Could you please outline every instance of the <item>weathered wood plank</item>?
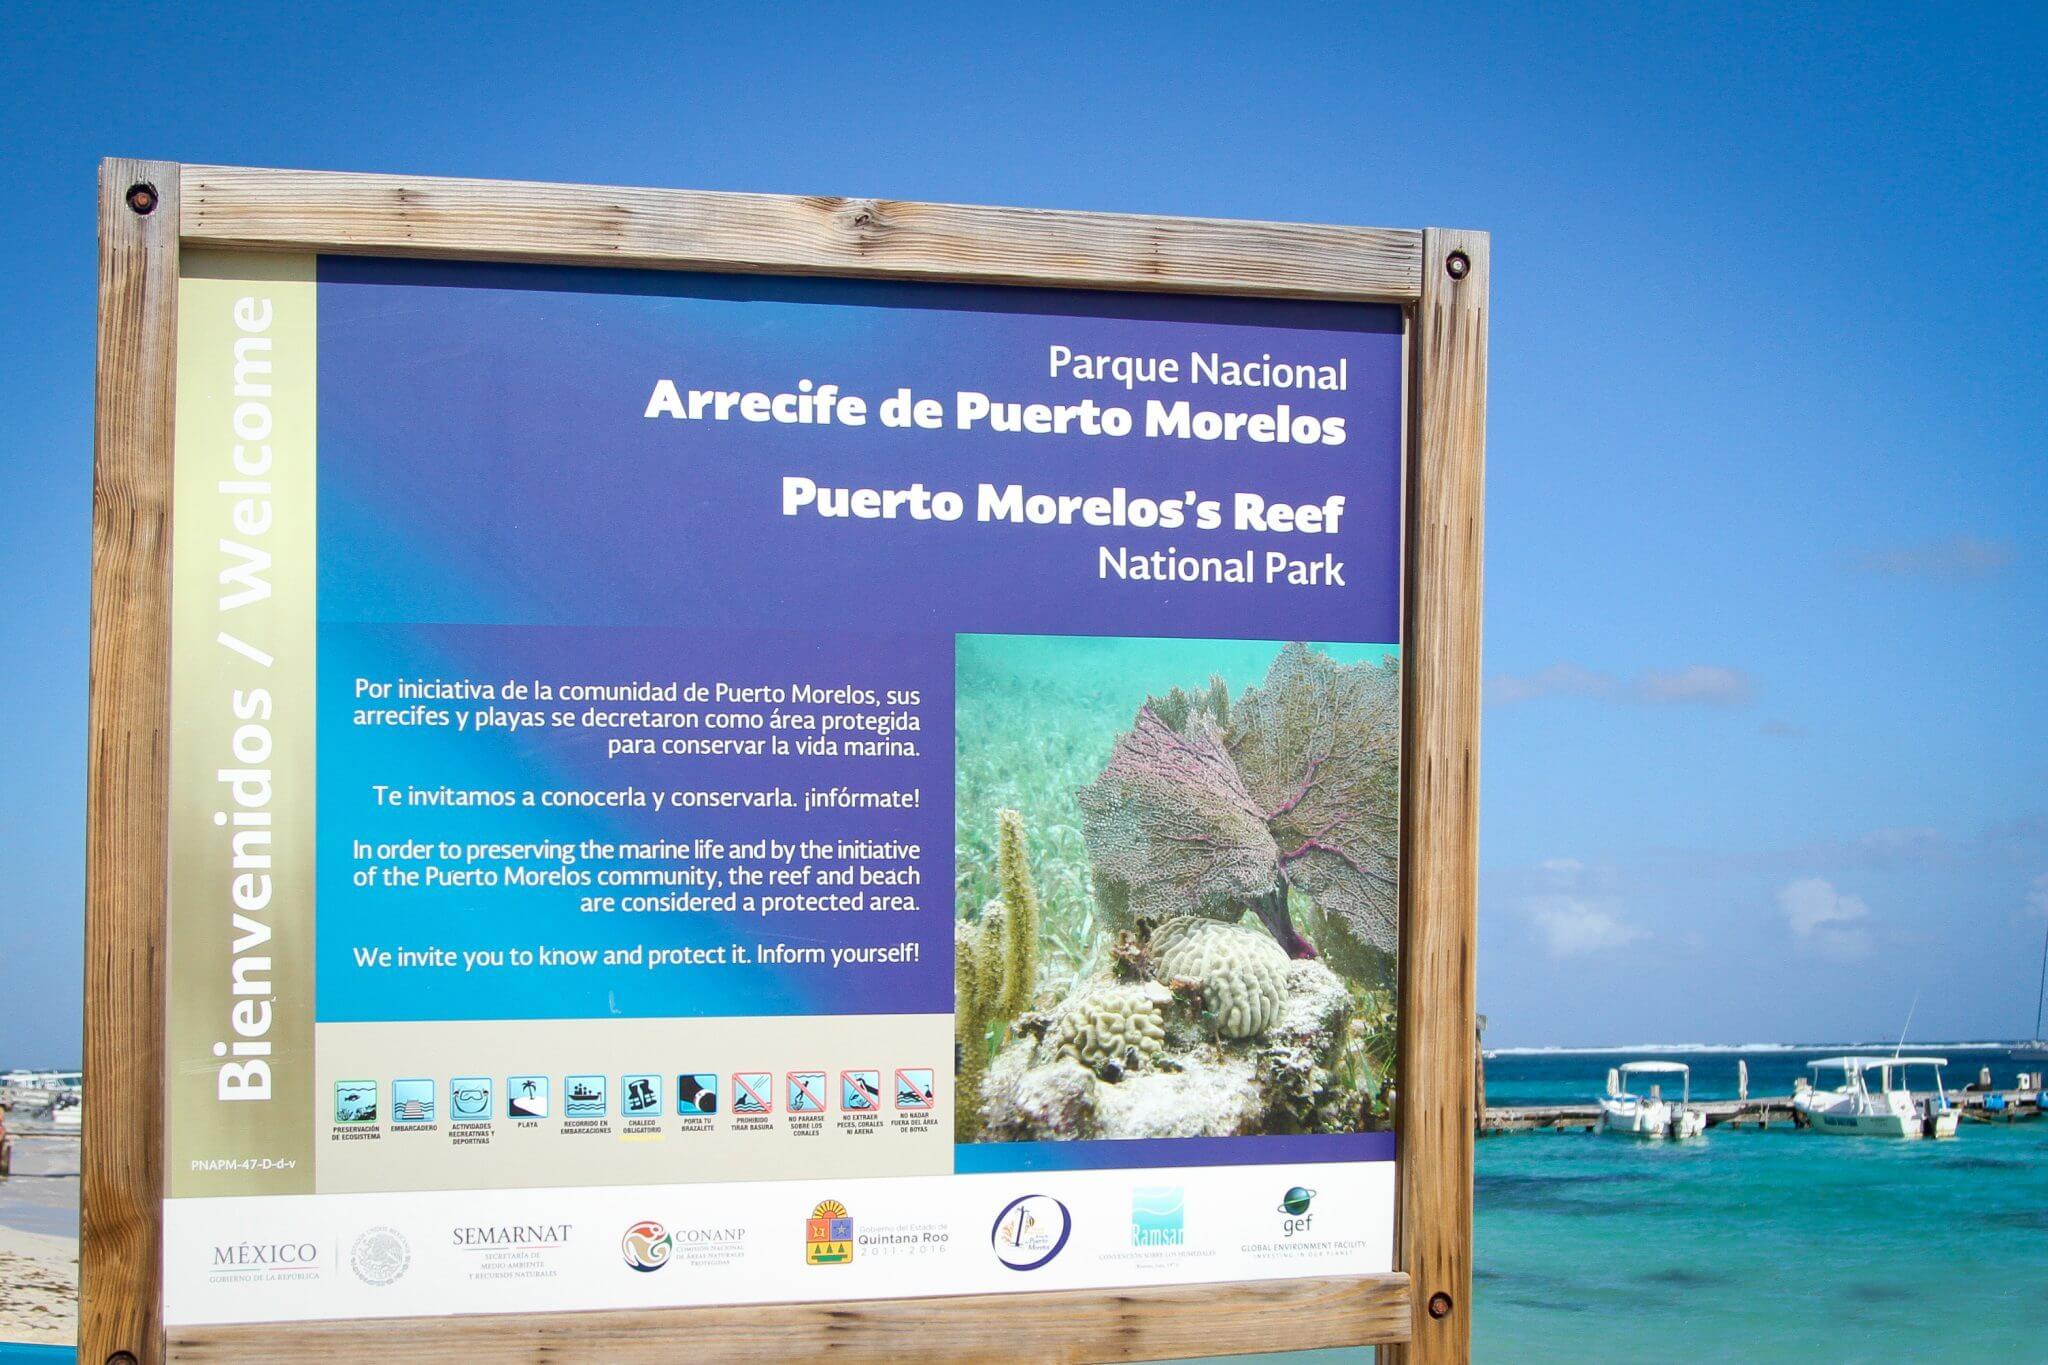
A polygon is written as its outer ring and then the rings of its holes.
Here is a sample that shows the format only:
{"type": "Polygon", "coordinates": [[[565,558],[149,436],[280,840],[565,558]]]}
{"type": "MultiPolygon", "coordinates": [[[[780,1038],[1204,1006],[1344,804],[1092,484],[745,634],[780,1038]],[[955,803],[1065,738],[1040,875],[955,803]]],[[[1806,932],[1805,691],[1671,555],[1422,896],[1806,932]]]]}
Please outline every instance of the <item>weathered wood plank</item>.
{"type": "Polygon", "coordinates": [[[211,246],[774,273],[873,276],[1026,285],[1407,302],[1416,299],[1422,243],[1417,231],[920,203],[204,166],[184,167],[181,231],[188,242],[211,246]]]}
{"type": "Polygon", "coordinates": [[[904,1360],[1042,1362],[1128,1361],[1234,1353],[1265,1344],[1277,1349],[1332,1347],[1405,1337],[1412,1316],[1406,1275],[1305,1279],[1099,1291],[1075,1291],[725,1308],[649,1310],[173,1328],[169,1358],[178,1362],[270,1360],[306,1356],[338,1360],[373,1359],[399,1352],[407,1362],[553,1362],[583,1360],[622,1364],[678,1359],[778,1362],[825,1356],[837,1361],[899,1365],[904,1360]]]}
{"type": "Polygon", "coordinates": [[[165,878],[167,827],[171,470],[180,175],[175,163],[112,159],[102,162],[99,192],[100,245],[88,739],[84,1064],[93,1098],[82,1114],[79,1344],[81,1359],[98,1363],[123,1350],[145,1365],[161,1359],[161,1217],[163,1189],[165,878]],[[130,188],[152,185],[157,202],[148,214],[129,206],[130,188]]]}
{"type": "Polygon", "coordinates": [[[1412,1277],[1416,1318],[1410,1344],[1386,1352],[1391,1360],[1426,1365],[1467,1360],[1470,1349],[1470,1241],[1475,1120],[1475,978],[1484,458],[1489,239],[1485,233],[1428,229],[1412,345],[1410,505],[1405,700],[1408,744],[1403,775],[1402,867],[1404,879],[1399,998],[1401,1039],[1397,1262],[1412,1277]]]}

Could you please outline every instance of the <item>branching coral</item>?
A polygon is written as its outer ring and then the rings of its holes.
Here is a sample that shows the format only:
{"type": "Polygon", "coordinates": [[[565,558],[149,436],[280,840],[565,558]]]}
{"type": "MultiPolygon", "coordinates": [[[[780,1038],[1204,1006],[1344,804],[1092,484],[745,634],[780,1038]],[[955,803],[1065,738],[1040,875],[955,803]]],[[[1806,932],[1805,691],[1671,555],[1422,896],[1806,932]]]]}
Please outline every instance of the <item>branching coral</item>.
{"type": "Polygon", "coordinates": [[[1218,679],[1198,697],[1177,691],[1148,701],[1096,780],[1078,794],[1103,911],[1113,922],[1187,914],[1232,921],[1254,908],[1292,957],[1315,955],[1287,916],[1286,894],[1291,885],[1358,941],[1386,953],[1394,949],[1397,898],[1400,710],[1398,669],[1394,663],[1341,665],[1300,643],[1289,643],[1275,660],[1264,682],[1232,702],[1218,679]]]}

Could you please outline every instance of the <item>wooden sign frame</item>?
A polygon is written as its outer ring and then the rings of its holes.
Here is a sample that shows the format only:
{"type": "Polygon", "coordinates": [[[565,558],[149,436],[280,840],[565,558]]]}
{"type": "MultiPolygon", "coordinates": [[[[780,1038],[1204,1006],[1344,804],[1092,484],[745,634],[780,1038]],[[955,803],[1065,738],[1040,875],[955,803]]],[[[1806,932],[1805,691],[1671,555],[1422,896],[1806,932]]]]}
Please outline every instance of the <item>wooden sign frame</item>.
{"type": "Polygon", "coordinates": [[[1483,232],[1354,228],[927,204],[233,168],[109,158],[100,166],[84,1066],[94,1094],[84,1113],[79,1351],[85,1365],[366,1355],[400,1322],[339,1321],[166,1329],[162,1324],[171,507],[177,289],[181,246],[1383,302],[1402,305],[1410,321],[1399,1004],[1397,1272],[1377,1276],[779,1306],[775,1313],[712,1307],[403,1320],[408,1360],[667,1360],[681,1339],[722,1359],[771,1361],[829,1352],[838,1359],[1123,1360],[1381,1343],[1387,1359],[1433,1365],[1469,1355],[1474,1094],[1474,973],[1484,445],[1489,243],[1483,232]]]}

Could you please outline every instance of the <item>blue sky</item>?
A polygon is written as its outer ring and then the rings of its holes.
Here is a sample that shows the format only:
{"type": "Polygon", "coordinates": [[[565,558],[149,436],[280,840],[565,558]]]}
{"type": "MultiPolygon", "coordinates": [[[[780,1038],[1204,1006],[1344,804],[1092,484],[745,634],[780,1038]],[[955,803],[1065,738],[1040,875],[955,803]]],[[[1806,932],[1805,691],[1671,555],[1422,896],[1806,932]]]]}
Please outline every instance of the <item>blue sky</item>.
{"type": "Polygon", "coordinates": [[[0,816],[12,872],[0,887],[0,1065],[77,1057],[94,283],[94,172],[98,156],[1007,203],[1074,208],[1490,229],[1494,234],[1481,995],[1497,1043],[1850,1038],[1895,1033],[1916,996],[1915,1037],[2007,1036],[2028,1031],[2048,899],[2048,561],[2048,473],[2043,470],[2048,140],[2041,13],[1805,6],[1779,15],[1642,5],[1557,14],[1331,6],[825,8],[357,7],[331,18],[262,7],[139,11],[0,5],[0,182],[13,187],[0,260],[0,366],[12,419],[0,433],[0,708],[0,816]]]}

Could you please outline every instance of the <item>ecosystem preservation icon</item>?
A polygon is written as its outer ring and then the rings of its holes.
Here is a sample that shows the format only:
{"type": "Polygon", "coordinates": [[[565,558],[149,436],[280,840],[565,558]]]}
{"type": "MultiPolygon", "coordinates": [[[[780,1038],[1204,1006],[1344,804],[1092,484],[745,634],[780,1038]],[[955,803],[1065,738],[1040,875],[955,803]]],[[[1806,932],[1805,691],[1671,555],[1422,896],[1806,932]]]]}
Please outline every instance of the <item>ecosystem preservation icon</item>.
{"type": "Polygon", "coordinates": [[[764,1115],[773,1112],[771,1072],[749,1072],[734,1073],[733,1113],[745,1115],[764,1115]]]}
{"type": "Polygon", "coordinates": [[[491,1079],[486,1077],[458,1077],[451,1081],[449,1102],[451,1115],[454,1119],[475,1122],[489,1121],[493,1112],[493,1091],[491,1079]]]}
{"type": "Polygon", "coordinates": [[[718,1113],[718,1075],[714,1073],[680,1073],[677,1082],[677,1111],[679,1115],[708,1115],[718,1113]]]}
{"type": "Polygon", "coordinates": [[[373,1081],[340,1081],[335,1084],[334,1101],[334,1122],[338,1124],[359,1124],[376,1122],[378,1116],[377,1101],[377,1083],[373,1081]]]}
{"type": "Polygon", "coordinates": [[[792,1114],[822,1114],[826,1107],[826,1074],[822,1071],[788,1072],[788,1111],[792,1114]]]}
{"type": "Polygon", "coordinates": [[[879,1070],[852,1070],[841,1072],[842,1109],[851,1112],[873,1112],[881,1107],[880,1076],[879,1070]]]}
{"type": "Polygon", "coordinates": [[[898,1068],[895,1072],[895,1107],[906,1110],[931,1110],[935,1103],[934,1068],[898,1068]]]}
{"type": "Polygon", "coordinates": [[[608,1112],[608,1078],[602,1075],[571,1075],[565,1079],[564,1116],[581,1118],[602,1117],[608,1112]]]}
{"type": "Polygon", "coordinates": [[[624,1075],[622,1082],[621,1114],[626,1117],[656,1117],[662,1112],[662,1077],[649,1074],[624,1075]]]}
{"type": "Polygon", "coordinates": [[[550,1110],[550,1081],[548,1076],[511,1076],[507,1083],[507,1115],[514,1119],[535,1119],[548,1117],[550,1110]]]}
{"type": "Polygon", "coordinates": [[[435,1116],[435,1082],[430,1079],[399,1079],[392,1083],[392,1119],[397,1124],[421,1124],[434,1122],[435,1116]]]}

